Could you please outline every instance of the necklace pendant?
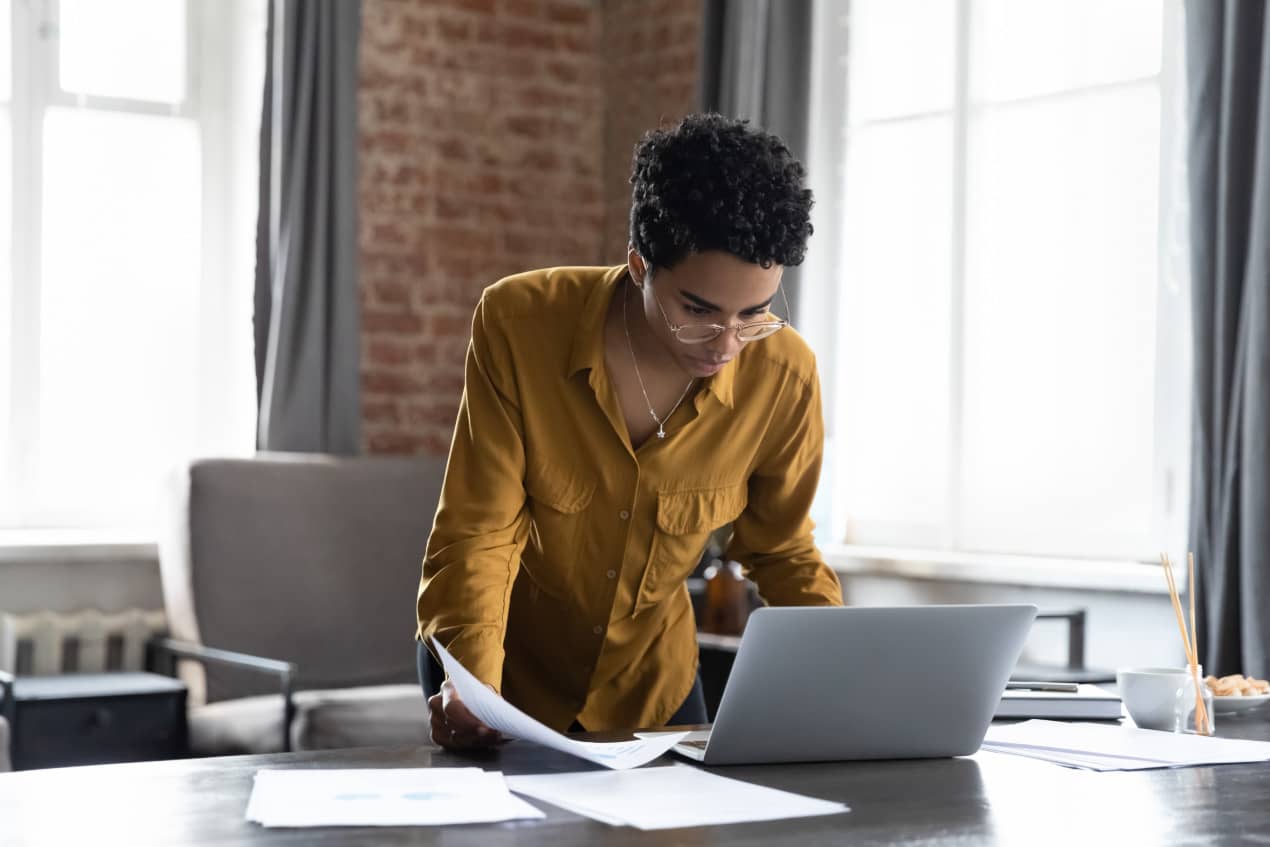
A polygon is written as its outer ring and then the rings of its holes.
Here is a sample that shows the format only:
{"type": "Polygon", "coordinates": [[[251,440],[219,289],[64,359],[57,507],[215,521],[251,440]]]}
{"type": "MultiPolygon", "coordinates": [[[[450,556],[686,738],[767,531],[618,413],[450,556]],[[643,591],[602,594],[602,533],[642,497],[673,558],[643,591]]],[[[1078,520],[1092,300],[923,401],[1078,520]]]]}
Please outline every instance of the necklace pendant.
{"type": "Polygon", "coordinates": [[[663,428],[659,428],[656,436],[660,439],[666,439],[666,433],[663,428]]]}

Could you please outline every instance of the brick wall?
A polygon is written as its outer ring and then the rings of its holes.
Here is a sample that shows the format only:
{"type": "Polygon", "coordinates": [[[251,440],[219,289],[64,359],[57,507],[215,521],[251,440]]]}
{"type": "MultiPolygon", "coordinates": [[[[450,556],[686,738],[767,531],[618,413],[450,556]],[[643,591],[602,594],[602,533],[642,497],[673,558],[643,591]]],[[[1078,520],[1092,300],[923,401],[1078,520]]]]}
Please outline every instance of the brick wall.
{"type": "Polygon", "coordinates": [[[361,54],[361,240],[363,440],[367,453],[446,453],[463,383],[463,366],[472,310],[483,287],[505,275],[534,267],[619,261],[624,256],[630,150],[644,129],[695,109],[700,0],[364,0],[361,54]]]}
{"type": "Polygon", "coordinates": [[[699,108],[699,70],[702,9],[700,0],[604,0],[604,66],[606,103],[604,192],[606,215],[603,241],[605,262],[619,263],[625,260],[629,228],[630,170],[633,148],[647,130],[673,122],[699,108]]]}

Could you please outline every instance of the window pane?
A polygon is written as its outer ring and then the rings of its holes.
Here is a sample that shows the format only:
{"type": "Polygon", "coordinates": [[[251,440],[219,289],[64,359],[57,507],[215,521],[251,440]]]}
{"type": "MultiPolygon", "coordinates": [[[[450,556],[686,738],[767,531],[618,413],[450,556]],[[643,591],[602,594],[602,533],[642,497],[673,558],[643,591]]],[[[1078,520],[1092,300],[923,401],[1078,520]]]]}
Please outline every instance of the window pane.
{"type": "Polygon", "coordinates": [[[946,110],[952,106],[954,71],[954,0],[852,0],[848,25],[850,69],[848,75],[848,122],[852,124],[891,117],[946,110]]]}
{"type": "Polygon", "coordinates": [[[975,0],[972,27],[972,97],[977,101],[997,101],[1152,76],[1159,72],[1161,61],[1163,0],[975,0]]]}
{"type": "Polygon", "coordinates": [[[841,285],[840,344],[837,416],[842,428],[842,463],[833,469],[849,517],[848,542],[860,543],[935,544],[946,514],[948,403],[947,353],[949,344],[951,123],[946,117],[879,125],[853,131],[848,139],[841,285]]]}
{"type": "Polygon", "coordinates": [[[0,0],[0,101],[8,101],[11,97],[12,49],[11,24],[12,15],[11,0],[0,0]]]}
{"type": "Polygon", "coordinates": [[[62,90],[73,93],[172,103],[182,102],[186,92],[185,0],[60,0],[60,77],[62,90]]]}
{"type": "Polygon", "coordinates": [[[36,463],[36,510],[66,522],[90,513],[100,520],[117,524],[152,517],[154,483],[166,466],[187,451],[197,427],[195,418],[200,200],[199,154],[197,125],[187,120],[70,109],[51,109],[45,122],[41,327],[40,424],[36,463]]]}
{"type": "Polygon", "coordinates": [[[972,125],[966,295],[963,498],[964,544],[967,548],[1103,556],[1150,556],[1154,415],[1154,367],[1157,270],[1159,109],[1156,87],[1145,85],[1072,99],[989,110],[972,125]]]}

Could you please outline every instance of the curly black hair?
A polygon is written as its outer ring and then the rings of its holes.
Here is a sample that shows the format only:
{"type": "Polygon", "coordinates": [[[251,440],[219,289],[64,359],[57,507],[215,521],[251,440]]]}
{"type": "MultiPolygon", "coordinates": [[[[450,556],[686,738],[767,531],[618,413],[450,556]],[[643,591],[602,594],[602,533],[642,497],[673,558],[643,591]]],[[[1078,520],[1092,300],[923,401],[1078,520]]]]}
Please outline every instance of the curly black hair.
{"type": "Polygon", "coordinates": [[[742,260],[764,266],[801,264],[812,228],[809,218],[813,193],[804,186],[805,169],[779,137],[741,121],[714,114],[687,115],[677,126],[648,132],[636,147],[630,181],[633,186],[629,240],[639,254],[654,267],[671,268],[690,254],[722,249],[742,260]]]}

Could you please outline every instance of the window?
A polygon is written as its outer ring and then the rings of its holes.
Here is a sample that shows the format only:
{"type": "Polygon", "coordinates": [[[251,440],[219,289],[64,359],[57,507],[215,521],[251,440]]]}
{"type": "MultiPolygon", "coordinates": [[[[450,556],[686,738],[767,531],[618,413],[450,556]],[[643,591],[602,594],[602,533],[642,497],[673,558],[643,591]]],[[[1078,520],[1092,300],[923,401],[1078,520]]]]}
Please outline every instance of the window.
{"type": "Polygon", "coordinates": [[[151,527],[162,475],[183,457],[201,453],[243,453],[254,446],[254,376],[251,334],[257,144],[264,55],[264,0],[58,0],[0,0],[0,327],[0,527],[151,527]]]}
{"type": "Polygon", "coordinates": [[[855,0],[848,4],[825,0],[818,10],[821,26],[814,94],[820,116],[811,161],[820,206],[810,297],[822,318],[804,321],[822,362],[830,404],[826,512],[832,541],[911,548],[1120,559],[1151,559],[1159,549],[1185,545],[1190,370],[1183,202],[1180,8],[1175,0],[855,0]]]}

